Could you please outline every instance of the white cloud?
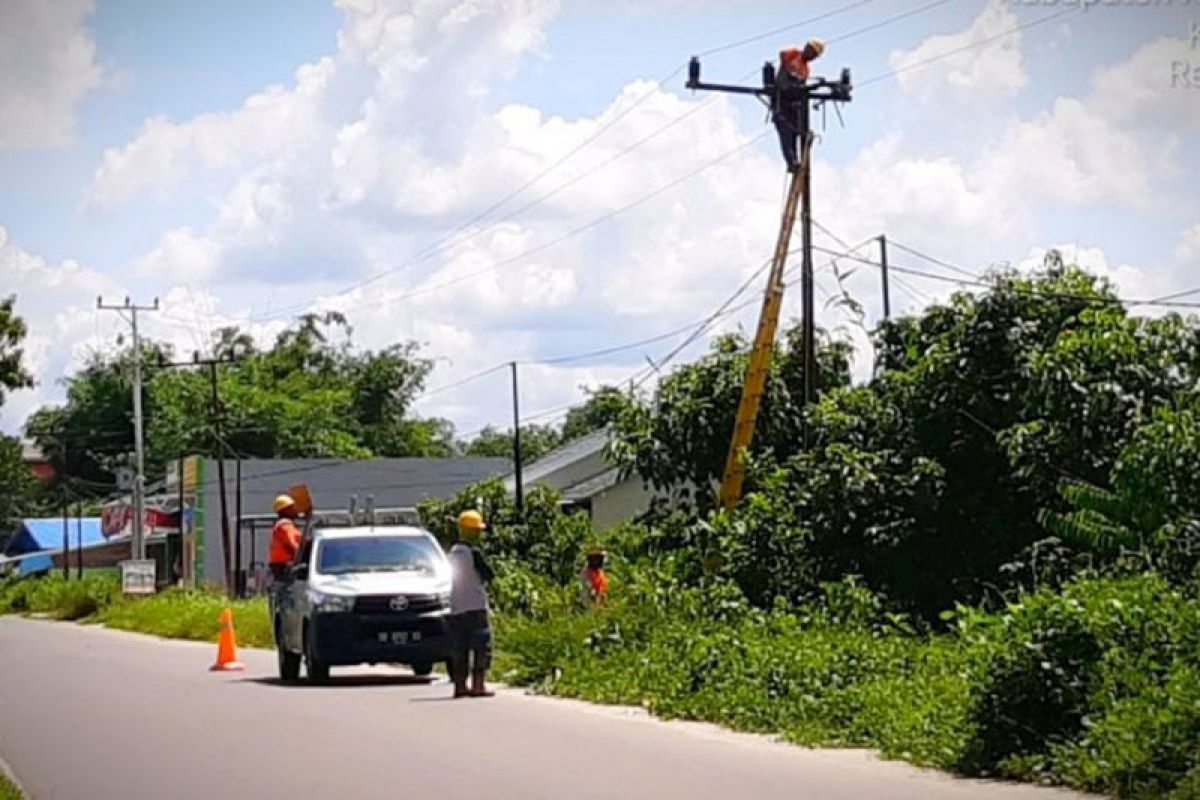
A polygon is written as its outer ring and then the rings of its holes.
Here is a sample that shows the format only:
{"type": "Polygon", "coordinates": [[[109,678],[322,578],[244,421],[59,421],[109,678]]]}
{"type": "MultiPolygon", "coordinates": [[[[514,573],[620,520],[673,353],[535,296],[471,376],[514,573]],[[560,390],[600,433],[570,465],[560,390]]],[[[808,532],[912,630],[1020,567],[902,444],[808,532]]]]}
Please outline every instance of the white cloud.
{"type": "MultiPolygon", "coordinates": [[[[211,222],[171,229],[153,250],[120,271],[126,282],[163,295],[164,312],[148,316],[148,329],[188,350],[205,347],[212,327],[240,323],[265,343],[278,334],[288,316],[309,309],[345,309],[360,346],[376,348],[413,337],[439,362],[432,384],[446,384],[501,362],[598,349],[649,337],[704,317],[763,262],[774,243],[784,178],[774,151],[748,149],[622,214],[617,209],[689,173],[760,131],[742,128],[735,105],[721,98],[704,107],[645,81],[632,81],[596,114],[563,118],[523,104],[496,105],[490,95],[521,58],[536,57],[555,4],[536,0],[429,0],[420,4],[346,0],[336,53],[299,69],[293,85],[259,91],[236,109],[180,121],[150,120],[132,141],[105,154],[92,186],[91,201],[109,208],[157,192],[214,198],[211,222]],[[458,228],[600,130],[636,101],[637,108],[583,150],[486,218],[458,228]],[[535,198],[546,201],[512,214],[535,198]]],[[[964,152],[959,142],[919,140],[902,132],[928,128],[927,107],[891,120],[884,136],[838,165],[817,160],[816,219],[852,243],[880,233],[969,268],[1028,251],[1047,210],[1083,205],[1146,204],[1166,166],[1160,154],[1142,147],[1142,133],[1091,96],[1059,99],[1040,115],[1024,120],[1003,119],[987,149],[964,152]]],[[[964,99],[1006,99],[1027,82],[1018,35],[910,74],[964,99]]],[[[584,383],[620,381],[677,343],[668,340],[591,363],[521,368],[524,405],[529,412],[571,401],[584,383]]],[[[463,432],[506,418],[506,377],[494,375],[422,402],[422,412],[454,418],[463,432]]],[[[1009,10],[994,3],[964,33],[932,39],[898,58],[904,64],[985,38],[1012,24],[1009,10]]],[[[867,305],[868,324],[879,317],[879,275],[861,264],[846,286],[867,305]]],[[[1110,267],[1098,249],[1084,256],[1126,283],[1159,279],[1131,266],[1110,267]]],[[[944,297],[955,285],[905,278],[924,295],[944,297]]],[[[720,325],[752,330],[756,302],[720,325]]],[[[846,313],[832,307],[818,312],[824,326],[848,325],[846,313]]],[[[919,303],[906,301],[896,278],[892,306],[897,313],[919,303]]],[[[835,289],[819,256],[818,286],[835,289]]],[[[785,314],[797,314],[799,292],[787,295],[785,314]]],[[[921,266],[897,252],[892,263],[921,266]]],[[[760,281],[741,300],[757,298],[760,281]]],[[[851,328],[861,351],[867,339],[851,328]]]]}
{"type": "Polygon", "coordinates": [[[18,429],[30,412],[51,397],[59,395],[58,380],[81,363],[90,348],[97,344],[99,331],[92,311],[97,295],[114,289],[113,283],[106,277],[73,261],[52,264],[10,242],[5,228],[0,225],[0,275],[4,276],[4,293],[16,295],[15,312],[27,322],[28,334],[24,343],[24,364],[38,383],[35,388],[12,393],[0,410],[0,428],[11,431],[18,429]]]}
{"type": "Polygon", "coordinates": [[[0,6],[0,149],[38,149],[63,146],[73,139],[77,104],[87,93],[101,84],[104,74],[96,59],[96,45],[85,24],[92,11],[92,0],[5,0],[0,6]]]}
{"type": "Polygon", "coordinates": [[[988,102],[1016,94],[1028,81],[1021,50],[1022,36],[1019,32],[993,39],[999,34],[1016,26],[1018,19],[1006,0],[990,0],[968,30],[957,33],[930,37],[912,50],[895,50],[888,56],[891,68],[900,72],[898,80],[902,88],[926,102],[934,100],[945,101],[948,95],[961,99],[969,98],[977,102],[988,102]],[[939,59],[924,66],[917,66],[935,57],[939,59]],[[947,52],[955,55],[942,58],[947,52]]]}
{"type": "MultiPolygon", "coordinates": [[[[1027,272],[1042,266],[1050,249],[1058,250],[1066,264],[1076,266],[1110,281],[1119,296],[1128,299],[1139,300],[1150,299],[1168,294],[1178,287],[1170,270],[1152,268],[1147,266],[1124,263],[1113,264],[1102,247],[1072,244],[1060,244],[1050,248],[1033,248],[1027,256],[1016,265],[1019,270],[1027,272]]],[[[1152,313],[1153,309],[1139,308],[1138,314],[1152,313]]]]}
{"type": "Polygon", "coordinates": [[[1200,222],[1183,231],[1176,249],[1176,256],[1179,261],[1185,264],[1195,264],[1200,263],[1200,222]]]}

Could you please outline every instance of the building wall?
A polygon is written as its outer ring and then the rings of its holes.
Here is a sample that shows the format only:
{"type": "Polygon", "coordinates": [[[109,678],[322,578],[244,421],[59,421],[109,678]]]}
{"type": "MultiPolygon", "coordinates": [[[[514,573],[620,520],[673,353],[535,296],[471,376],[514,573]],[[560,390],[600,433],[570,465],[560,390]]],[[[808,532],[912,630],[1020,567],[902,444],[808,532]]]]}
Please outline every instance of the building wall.
{"type": "Polygon", "coordinates": [[[595,531],[602,532],[629,521],[647,510],[653,495],[643,484],[640,478],[633,476],[622,481],[611,488],[592,497],[592,523],[595,531]]]}

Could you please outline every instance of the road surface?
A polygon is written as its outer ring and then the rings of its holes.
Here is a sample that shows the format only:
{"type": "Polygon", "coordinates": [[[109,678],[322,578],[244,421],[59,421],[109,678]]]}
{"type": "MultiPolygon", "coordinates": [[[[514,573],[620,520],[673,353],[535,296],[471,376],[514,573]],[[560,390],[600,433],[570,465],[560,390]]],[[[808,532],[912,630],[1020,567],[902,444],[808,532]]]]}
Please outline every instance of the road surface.
{"type": "Polygon", "coordinates": [[[0,617],[0,750],[33,800],[66,800],[117,797],[127,800],[370,798],[424,797],[431,800],[638,799],[733,800],[737,798],[947,800],[957,798],[1008,800],[1079,797],[1068,793],[1022,786],[968,781],[879,760],[861,751],[805,750],[695,724],[659,722],[634,711],[526,696],[509,690],[490,700],[447,700],[448,685],[412,680],[398,669],[336,671],[329,687],[285,686],[276,683],[274,653],[243,650],[244,674],[208,673],[216,646],[160,640],[92,627],[0,617]]]}

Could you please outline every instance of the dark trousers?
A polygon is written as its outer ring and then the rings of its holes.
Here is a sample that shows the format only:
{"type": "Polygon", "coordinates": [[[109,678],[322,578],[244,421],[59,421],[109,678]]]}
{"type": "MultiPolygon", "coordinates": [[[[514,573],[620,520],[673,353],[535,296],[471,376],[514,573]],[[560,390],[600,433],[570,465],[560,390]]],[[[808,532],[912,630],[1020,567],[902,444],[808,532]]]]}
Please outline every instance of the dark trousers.
{"type": "Polygon", "coordinates": [[[492,635],[487,612],[483,610],[452,614],[446,619],[451,642],[451,654],[448,665],[451,678],[457,683],[464,682],[471,672],[484,672],[490,668],[492,653],[492,635]]]}
{"type": "Polygon", "coordinates": [[[776,116],[774,123],[779,137],[782,154],[790,170],[795,170],[798,165],[798,146],[799,130],[797,124],[783,116],[776,116]]]}

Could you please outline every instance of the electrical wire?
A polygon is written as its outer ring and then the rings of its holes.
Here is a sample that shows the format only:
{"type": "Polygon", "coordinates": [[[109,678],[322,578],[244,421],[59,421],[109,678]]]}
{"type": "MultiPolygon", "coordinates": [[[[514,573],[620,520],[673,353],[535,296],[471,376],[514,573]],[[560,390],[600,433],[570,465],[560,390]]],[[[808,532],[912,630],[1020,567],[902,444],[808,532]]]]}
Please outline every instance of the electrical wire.
{"type": "MultiPolygon", "coordinates": [[[[1124,299],[1119,297],[1105,298],[1050,290],[1028,289],[1018,286],[1009,285],[1002,287],[1019,293],[1034,296],[1074,300],[1096,305],[1116,305],[1128,307],[1200,308],[1200,302],[1188,303],[1171,300],[1151,299],[1124,299]]],[[[998,288],[997,284],[980,278],[975,279],[957,278],[927,272],[888,263],[889,272],[895,271],[903,274],[963,286],[971,286],[990,289],[998,288]]],[[[842,257],[882,269],[882,263],[850,254],[842,257]]],[[[1183,296],[1200,293],[1200,288],[1179,293],[1183,296]]],[[[829,252],[824,248],[814,245],[814,250],[829,252]]]]}
{"type": "Polygon", "coordinates": [[[998,33],[945,52],[885,72],[856,83],[855,88],[861,89],[907,72],[914,70],[1006,37],[1020,31],[1042,25],[1076,11],[1084,6],[1068,6],[1060,11],[1016,25],[998,33]]]}

